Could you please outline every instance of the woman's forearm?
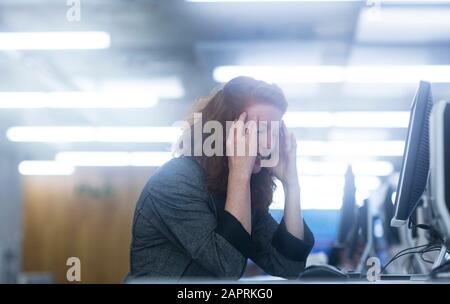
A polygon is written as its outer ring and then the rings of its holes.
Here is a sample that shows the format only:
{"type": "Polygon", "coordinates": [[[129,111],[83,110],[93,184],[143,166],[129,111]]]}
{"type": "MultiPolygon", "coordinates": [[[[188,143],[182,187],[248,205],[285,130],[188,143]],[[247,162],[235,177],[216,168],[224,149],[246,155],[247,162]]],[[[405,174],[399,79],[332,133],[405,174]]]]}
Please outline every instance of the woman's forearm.
{"type": "Polygon", "coordinates": [[[251,235],[251,201],[250,180],[256,157],[256,152],[253,156],[251,153],[240,155],[242,152],[237,148],[244,148],[246,152],[256,151],[257,137],[257,130],[255,122],[248,122],[248,125],[244,128],[247,118],[247,113],[243,112],[230,128],[227,140],[227,150],[229,174],[228,175],[227,196],[225,206],[225,210],[233,215],[242,225],[247,232],[251,235]]]}
{"type": "Polygon", "coordinates": [[[244,176],[240,174],[233,174],[233,172],[230,172],[228,180],[227,196],[225,206],[225,210],[232,214],[242,225],[249,234],[251,234],[251,205],[250,182],[250,177],[244,176]]]}
{"type": "Polygon", "coordinates": [[[284,183],[283,185],[285,197],[284,218],[285,223],[287,229],[291,234],[300,239],[304,239],[304,226],[303,219],[301,211],[300,198],[300,188],[297,180],[289,183],[284,183]]]}

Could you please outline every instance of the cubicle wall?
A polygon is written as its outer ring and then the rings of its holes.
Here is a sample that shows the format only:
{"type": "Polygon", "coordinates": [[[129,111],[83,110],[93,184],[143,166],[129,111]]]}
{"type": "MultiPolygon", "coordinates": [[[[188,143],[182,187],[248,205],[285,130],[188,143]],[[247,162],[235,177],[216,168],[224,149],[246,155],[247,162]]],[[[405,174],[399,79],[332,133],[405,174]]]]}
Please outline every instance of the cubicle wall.
{"type": "Polygon", "coordinates": [[[129,257],[130,231],[135,204],[142,189],[153,169],[149,168],[118,167],[116,168],[82,168],[77,170],[73,176],[29,176],[23,177],[23,244],[22,271],[27,272],[43,272],[51,274],[58,283],[67,283],[66,273],[69,268],[66,264],[68,257],[76,257],[80,259],[81,265],[81,283],[119,283],[128,271],[129,257]]]}

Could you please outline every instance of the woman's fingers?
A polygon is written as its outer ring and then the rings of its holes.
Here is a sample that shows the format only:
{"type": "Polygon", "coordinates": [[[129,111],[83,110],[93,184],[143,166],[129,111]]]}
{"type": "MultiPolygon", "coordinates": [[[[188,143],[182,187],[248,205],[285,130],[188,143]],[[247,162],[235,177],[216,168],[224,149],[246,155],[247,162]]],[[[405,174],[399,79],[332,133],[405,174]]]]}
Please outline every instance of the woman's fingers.
{"type": "Polygon", "coordinates": [[[247,116],[247,113],[245,112],[243,112],[239,117],[237,122],[236,123],[238,131],[240,135],[245,135],[246,130],[245,129],[245,124],[247,116]]]}
{"type": "Polygon", "coordinates": [[[283,120],[282,123],[282,127],[284,136],[284,142],[285,152],[289,152],[291,149],[291,136],[287,129],[285,124],[283,120]]]}
{"type": "Polygon", "coordinates": [[[291,143],[292,149],[291,147],[292,153],[293,151],[296,155],[297,145],[297,141],[295,136],[292,132],[291,135],[291,143]]]}
{"type": "Polygon", "coordinates": [[[242,153],[238,156],[256,156],[257,152],[257,127],[255,121],[247,121],[248,116],[246,112],[243,112],[239,117],[237,122],[238,126],[238,134],[243,135],[239,139],[238,144],[240,144],[239,151],[242,153]]]}
{"type": "Polygon", "coordinates": [[[249,121],[246,126],[246,150],[248,154],[245,155],[252,156],[256,156],[257,154],[257,129],[256,122],[252,121],[249,121]]]}
{"type": "Polygon", "coordinates": [[[284,121],[282,121],[281,124],[281,135],[282,145],[285,150],[287,147],[287,138],[289,135],[286,127],[284,121]]]}
{"type": "Polygon", "coordinates": [[[227,154],[228,156],[232,156],[236,155],[237,151],[238,132],[237,126],[237,120],[235,120],[231,125],[228,132],[228,135],[226,143],[227,145],[227,154]]]}
{"type": "Polygon", "coordinates": [[[240,121],[245,122],[247,116],[247,112],[242,112],[244,113],[241,113],[238,119],[240,121]]]}
{"type": "Polygon", "coordinates": [[[287,130],[287,128],[283,120],[282,122],[282,128],[285,140],[285,145],[286,151],[287,153],[291,153],[297,149],[297,141],[295,135],[287,130]]]}
{"type": "MultiPolygon", "coordinates": [[[[230,134],[237,135],[234,133],[232,133],[234,129],[234,132],[238,131],[241,132],[238,134],[244,134],[244,127],[247,114],[248,113],[244,112],[239,116],[239,118],[234,120],[230,127],[230,134]]],[[[233,137],[236,138],[236,136],[233,137]]]]}
{"type": "Polygon", "coordinates": [[[233,122],[230,127],[229,136],[233,136],[226,142],[228,143],[230,152],[232,151],[234,156],[257,156],[257,126],[255,121],[246,121],[248,116],[246,112],[243,112],[238,119],[233,122]]]}
{"type": "Polygon", "coordinates": [[[237,155],[238,140],[239,130],[237,127],[236,123],[235,121],[233,128],[233,156],[237,155]]]}

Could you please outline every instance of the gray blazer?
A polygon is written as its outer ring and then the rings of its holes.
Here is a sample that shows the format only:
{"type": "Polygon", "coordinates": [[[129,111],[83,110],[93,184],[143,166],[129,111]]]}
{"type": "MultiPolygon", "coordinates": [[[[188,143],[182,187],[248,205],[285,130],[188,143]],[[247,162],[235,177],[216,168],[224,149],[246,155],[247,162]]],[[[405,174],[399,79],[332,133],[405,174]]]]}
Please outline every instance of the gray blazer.
{"type": "Polygon", "coordinates": [[[243,275],[249,257],[268,274],[288,278],[296,278],[304,268],[306,259],[314,244],[314,237],[305,223],[305,240],[297,239],[287,231],[283,219],[279,225],[271,216],[267,210],[259,211],[252,211],[252,235],[248,234],[238,220],[224,210],[225,198],[207,192],[203,169],[192,157],[173,158],[157,170],[148,181],[137,203],[134,216],[132,231],[132,241],[130,251],[130,272],[127,279],[143,277],[154,279],[210,278],[237,279],[243,275]]]}

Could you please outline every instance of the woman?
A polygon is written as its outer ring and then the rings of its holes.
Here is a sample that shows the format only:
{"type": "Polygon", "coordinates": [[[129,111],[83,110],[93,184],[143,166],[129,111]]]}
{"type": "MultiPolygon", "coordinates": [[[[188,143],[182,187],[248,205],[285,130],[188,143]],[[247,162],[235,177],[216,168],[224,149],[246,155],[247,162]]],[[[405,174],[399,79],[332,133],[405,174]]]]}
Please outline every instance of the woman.
{"type": "MultiPolygon", "coordinates": [[[[137,204],[133,223],[131,251],[131,269],[129,277],[143,277],[173,279],[194,278],[210,278],[239,279],[243,274],[249,257],[269,275],[295,279],[304,268],[306,259],[314,243],[313,235],[302,219],[300,204],[300,193],[296,162],[296,141],[293,135],[288,133],[281,119],[288,105],[282,92],[277,86],[245,77],[238,77],[229,82],[211,96],[199,102],[194,112],[201,113],[203,122],[218,121],[225,128],[227,122],[232,121],[226,136],[222,136],[227,153],[208,156],[187,153],[166,163],[155,172],[146,185],[137,204]],[[274,189],[274,177],[281,181],[285,195],[284,217],[279,225],[268,212],[274,189]],[[265,146],[272,154],[279,153],[279,160],[275,166],[261,166],[266,159],[262,154],[262,140],[269,133],[265,146]],[[246,151],[243,155],[236,152],[240,142],[245,144],[246,151]],[[279,144],[275,144],[271,134],[280,135],[279,144]],[[272,132],[278,122],[282,125],[279,132],[272,132]],[[261,128],[261,122],[265,122],[268,128],[261,128]],[[250,153],[252,147],[259,153],[250,153]],[[244,122],[252,122],[247,124],[248,128],[243,127],[244,122]]],[[[194,135],[194,120],[187,133],[194,135]]],[[[206,139],[202,137],[201,143],[206,139]]]]}

